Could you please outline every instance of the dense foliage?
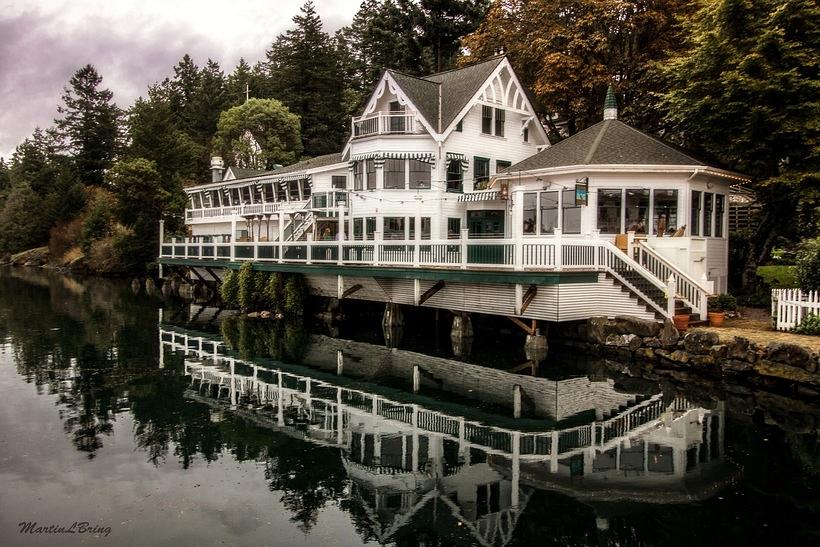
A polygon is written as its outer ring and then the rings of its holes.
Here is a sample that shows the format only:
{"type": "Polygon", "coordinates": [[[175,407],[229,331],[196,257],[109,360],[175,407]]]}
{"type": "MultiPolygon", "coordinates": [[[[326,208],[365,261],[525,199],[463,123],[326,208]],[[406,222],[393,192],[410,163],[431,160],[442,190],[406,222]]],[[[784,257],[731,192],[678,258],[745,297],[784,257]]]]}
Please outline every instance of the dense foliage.
{"type": "Polygon", "coordinates": [[[165,219],[167,233],[180,233],[185,186],[208,180],[208,158],[216,153],[238,167],[267,168],[342,149],[347,135],[350,118],[364,105],[375,82],[388,67],[413,75],[444,70],[505,51],[522,81],[531,91],[552,140],[563,138],[600,120],[606,86],[614,84],[622,120],[682,145],[709,161],[750,175],[764,207],[759,224],[732,239],[731,264],[744,266],[731,280],[733,285],[755,286],[757,267],[767,263],[774,247],[793,247],[797,241],[817,237],[820,226],[820,177],[818,173],[820,82],[818,26],[820,8],[811,0],[717,0],[710,2],[631,0],[559,0],[548,2],[501,0],[364,0],[350,25],[329,36],[311,0],[303,5],[289,30],[276,37],[253,65],[242,58],[229,74],[210,58],[202,66],[185,54],[166,79],[155,84],[124,113],[92,65],[81,67],[68,82],[53,128],[37,129],[18,146],[10,162],[0,159],[0,254],[5,254],[48,243],[64,263],[96,250],[115,271],[143,270],[151,261],[156,247],[157,220],[165,219]]]}
{"type": "Polygon", "coordinates": [[[797,258],[796,277],[798,286],[803,290],[820,290],[820,238],[816,238],[811,240],[804,242],[797,254],[797,258]]]}
{"type": "Polygon", "coordinates": [[[228,270],[220,287],[220,296],[224,305],[232,309],[237,309],[246,312],[267,310],[277,314],[291,316],[301,316],[303,312],[303,303],[306,293],[304,282],[300,274],[286,274],[279,272],[254,271],[252,263],[245,262],[239,270],[228,270]]]}

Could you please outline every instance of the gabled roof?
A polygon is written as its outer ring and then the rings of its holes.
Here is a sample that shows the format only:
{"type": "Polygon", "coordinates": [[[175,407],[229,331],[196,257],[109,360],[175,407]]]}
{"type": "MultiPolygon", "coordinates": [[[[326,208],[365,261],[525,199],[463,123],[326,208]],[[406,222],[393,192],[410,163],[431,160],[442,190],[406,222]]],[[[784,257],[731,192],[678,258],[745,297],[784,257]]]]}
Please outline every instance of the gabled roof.
{"type": "Polygon", "coordinates": [[[289,173],[309,170],[324,167],[343,162],[341,151],[336,153],[328,154],[308,159],[271,171],[265,172],[264,175],[276,176],[289,173]]]}
{"type": "Polygon", "coordinates": [[[600,122],[508,168],[507,173],[580,165],[652,165],[704,166],[708,165],[677,148],[638,130],[618,120],[613,119],[600,122]]]}
{"type": "Polygon", "coordinates": [[[492,57],[474,64],[422,77],[415,77],[391,70],[387,71],[392,77],[430,125],[440,131],[444,131],[454,120],[457,115],[479,90],[505,57],[501,55],[492,57]],[[439,86],[441,90],[441,128],[438,127],[439,111],[439,86]]]}
{"type": "Polygon", "coordinates": [[[228,180],[239,179],[252,177],[260,175],[266,171],[260,169],[239,168],[231,166],[226,171],[226,176],[228,171],[233,174],[233,179],[225,179],[228,180]]]}

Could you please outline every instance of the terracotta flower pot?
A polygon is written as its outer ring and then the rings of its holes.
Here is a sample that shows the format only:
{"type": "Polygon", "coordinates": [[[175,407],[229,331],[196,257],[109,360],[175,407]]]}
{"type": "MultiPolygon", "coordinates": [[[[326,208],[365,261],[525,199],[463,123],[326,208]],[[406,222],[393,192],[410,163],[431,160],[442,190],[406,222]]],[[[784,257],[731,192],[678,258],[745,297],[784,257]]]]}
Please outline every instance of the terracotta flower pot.
{"type": "Polygon", "coordinates": [[[725,318],[725,312],[721,311],[722,312],[708,312],[707,314],[710,326],[715,327],[721,327],[725,318]]]}
{"type": "Polygon", "coordinates": [[[673,315],[673,322],[677,330],[682,332],[687,330],[690,318],[690,315],[673,315]]]}

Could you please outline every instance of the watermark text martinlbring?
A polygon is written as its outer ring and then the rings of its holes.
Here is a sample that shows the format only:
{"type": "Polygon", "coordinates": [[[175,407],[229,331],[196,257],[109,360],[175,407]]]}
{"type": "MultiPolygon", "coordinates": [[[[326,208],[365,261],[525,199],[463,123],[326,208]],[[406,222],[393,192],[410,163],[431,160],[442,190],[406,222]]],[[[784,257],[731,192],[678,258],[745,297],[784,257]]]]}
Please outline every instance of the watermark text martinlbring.
{"type": "Polygon", "coordinates": [[[76,521],[68,525],[62,524],[41,524],[35,521],[23,521],[18,524],[20,534],[83,534],[96,535],[108,537],[111,532],[111,527],[107,526],[93,525],[85,521],[76,521]]]}

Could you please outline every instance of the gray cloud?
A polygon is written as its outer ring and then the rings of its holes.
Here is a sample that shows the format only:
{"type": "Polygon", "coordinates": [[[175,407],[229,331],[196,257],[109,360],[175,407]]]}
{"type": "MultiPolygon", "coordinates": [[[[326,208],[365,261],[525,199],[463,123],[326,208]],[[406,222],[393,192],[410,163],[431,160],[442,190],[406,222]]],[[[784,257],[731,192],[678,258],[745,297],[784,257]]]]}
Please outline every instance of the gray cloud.
{"type": "MultiPolygon", "coordinates": [[[[115,103],[126,108],[153,83],[171,75],[173,67],[185,53],[189,53],[201,67],[209,57],[217,60],[225,72],[230,72],[241,56],[252,63],[262,58],[273,39],[291,25],[291,19],[302,2],[293,0],[271,4],[263,0],[252,0],[230,18],[214,5],[200,4],[204,11],[195,19],[187,9],[164,9],[146,4],[133,4],[139,8],[94,10],[94,6],[73,2],[51,10],[36,8],[0,15],[0,157],[9,158],[15,147],[37,127],[51,127],[64,88],[75,71],[86,64],[93,64],[103,77],[103,85],[113,90],[115,103]]],[[[332,32],[349,22],[358,7],[358,0],[324,0],[317,3],[317,10],[322,16],[326,31],[332,32]]],[[[128,4],[116,2],[118,8],[128,4]]]]}

